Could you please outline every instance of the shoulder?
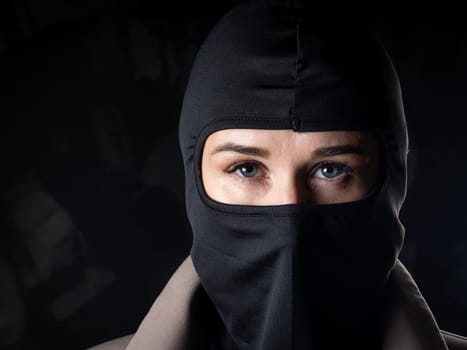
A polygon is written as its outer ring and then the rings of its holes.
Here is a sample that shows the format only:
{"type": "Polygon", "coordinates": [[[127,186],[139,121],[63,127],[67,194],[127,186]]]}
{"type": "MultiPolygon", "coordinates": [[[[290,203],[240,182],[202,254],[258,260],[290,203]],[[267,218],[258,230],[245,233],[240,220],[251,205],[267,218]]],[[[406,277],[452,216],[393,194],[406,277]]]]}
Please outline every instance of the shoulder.
{"type": "Polygon", "coordinates": [[[467,337],[464,337],[456,334],[441,330],[441,333],[445,340],[448,346],[448,350],[467,350],[467,337]]]}
{"type": "Polygon", "coordinates": [[[133,335],[131,334],[126,336],[111,340],[101,344],[92,347],[87,350],[123,350],[126,348],[130,341],[133,335]]]}
{"type": "Polygon", "coordinates": [[[150,349],[185,349],[184,344],[189,343],[192,339],[192,330],[196,327],[196,323],[192,322],[194,317],[193,313],[197,309],[200,299],[203,295],[201,285],[190,256],[188,256],[171,277],[157,298],[135,333],[126,337],[120,338],[104,343],[92,348],[94,350],[150,349]]]}

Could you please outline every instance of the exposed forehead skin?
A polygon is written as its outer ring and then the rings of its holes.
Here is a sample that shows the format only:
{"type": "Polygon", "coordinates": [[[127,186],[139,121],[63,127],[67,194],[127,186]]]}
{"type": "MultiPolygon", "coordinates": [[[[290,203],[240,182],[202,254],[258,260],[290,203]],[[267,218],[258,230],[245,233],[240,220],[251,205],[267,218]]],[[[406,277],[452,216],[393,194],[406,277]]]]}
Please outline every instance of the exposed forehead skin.
{"type": "Polygon", "coordinates": [[[375,136],[369,133],[354,131],[337,131],[307,132],[299,133],[287,130],[229,129],[214,132],[208,136],[204,145],[201,158],[202,163],[210,159],[221,159],[240,155],[266,159],[278,163],[282,162],[299,164],[342,155],[355,155],[364,157],[375,163],[378,162],[379,154],[378,142],[375,136]]]}
{"type": "Polygon", "coordinates": [[[342,143],[360,143],[373,138],[371,133],[356,131],[346,131],[342,130],[338,131],[322,131],[296,132],[287,129],[281,130],[253,129],[224,129],[215,132],[208,136],[207,140],[227,141],[230,139],[241,140],[245,144],[265,144],[278,141],[283,141],[288,140],[300,143],[306,142],[310,144],[314,144],[318,145],[323,144],[328,144],[330,145],[342,143]]]}
{"type": "Polygon", "coordinates": [[[203,157],[209,156],[224,151],[234,151],[246,154],[255,155],[266,157],[273,157],[292,149],[305,155],[310,155],[321,149],[321,154],[325,153],[323,150],[339,147],[353,148],[354,152],[360,150],[368,152],[377,152],[377,144],[375,138],[372,134],[358,131],[332,131],[310,132],[295,132],[291,130],[270,130],[248,129],[224,129],[216,132],[208,136],[204,146],[203,157]]]}

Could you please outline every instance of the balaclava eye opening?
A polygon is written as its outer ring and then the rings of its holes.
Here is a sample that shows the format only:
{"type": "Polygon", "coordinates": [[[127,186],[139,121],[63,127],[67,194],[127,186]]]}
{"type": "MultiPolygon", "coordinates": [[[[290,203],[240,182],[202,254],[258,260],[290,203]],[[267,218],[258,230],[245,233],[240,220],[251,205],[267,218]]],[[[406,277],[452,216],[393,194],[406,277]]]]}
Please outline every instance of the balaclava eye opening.
{"type": "MultiPolygon", "coordinates": [[[[373,137],[374,143],[371,144],[371,149],[367,146],[365,150],[370,156],[371,162],[375,164],[374,175],[367,191],[359,196],[358,200],[362,200],[375,195],[381,190],[387,178],[387,160],[385,146],[380,135],[366,132],[367,136],[373,137]]],[[[195,151],[195,159],[197,159],[195,172],[197,173],[196,178],[196,183],[200,198],[204,201],[207,206],[222,208],[216,205],[224,202],[211,197],[207,192],[206,185],[203,178],[203,162],[207,160],[203,159],[207,151],[206,147],[206,141],[212,133],[208,133],[205,137],[201,138],[204,142],[200,142],[195,151]]],[[[227,203],[226,209],[229,213],[233,210],[239,209],[239,213],[243,213],[244,208],[251,207],[254,212],[258,206],[269,207],[276,207],[280,205],[253,204],[249,205],[244,204],[240,205],[227,203]]],[[[313,203],[308,207],[325,206],[329,207],[324,210],[329,210],[331,205],[338,205],[356,201],[358,199],[352,200],[343,199],[341,200],[334,200],[328,203],[323,203],[310,199],[309,201],[313,203]]],[[[302,147],[301,151],[304,153],[306,148],[302,147]]],[[[305,151],[310,153],[310,148],[305,151]]],[[[368,165],[370,168],[372,165],[368,165]]]]}
{"type": "Polygon", "coordinates": [[[179,133],[185,169],[187,212],[193,232],[192,259],[202,285],[219,316],[219,325],[211,334],[211,348],[265,350],[338,348],[344,338],[346,346],[373,348],[378,344],[379,319],[387,280],[402,246],[404,230],[398,216],[406,191],[407,132],[398,77],[386,52],[375,38],[356,24],[350,17],[311,7],[300,1],[255,0],[240,4],[224,16],[208,35],[197,55],[183,102],[179,133]],[[213,132],[230,128],[267,129],[291,129],[297,131],[358,130],[374,133],[381,142],[380,163],[384,162],[384,178],[368,197],[355,202],[323,205],[242,206],[219,203],[206,197],[201,181],[200,162],[204,141],[213,132]],[[363,331],[375,336],[362,336],[363,331]]]}

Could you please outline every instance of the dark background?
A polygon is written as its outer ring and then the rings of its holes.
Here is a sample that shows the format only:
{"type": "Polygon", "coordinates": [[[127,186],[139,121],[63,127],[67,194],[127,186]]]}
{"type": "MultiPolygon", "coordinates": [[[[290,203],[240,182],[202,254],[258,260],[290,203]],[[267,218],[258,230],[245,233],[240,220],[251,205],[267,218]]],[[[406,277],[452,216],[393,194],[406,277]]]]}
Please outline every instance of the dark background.
{"type": "MultiPolygon", "coordinates": [[[[81,349],[106,340],[133,332],[173,271],[189,252],[191,236],[184,210],[183,171],[177,140],[177,124],[184,88],[196,50],[210,28],[235,1],[219,1],[216,6],[206,3],[138,1],[6,0],[0,2],[0,130],[1,140],[0,329],[0,349],[81,349]]],[[[407,229],[406,241],[401,258],[413,275],[443,329],[467,335],[467,240],[466,236],[467,150],[467,17],[449,5],[413,3],[413,7],[382,4],[369,8],[354,3],[352,7],[381,37],[400,75],[410,136],[409,193],[401,215],[407,229]]]]}

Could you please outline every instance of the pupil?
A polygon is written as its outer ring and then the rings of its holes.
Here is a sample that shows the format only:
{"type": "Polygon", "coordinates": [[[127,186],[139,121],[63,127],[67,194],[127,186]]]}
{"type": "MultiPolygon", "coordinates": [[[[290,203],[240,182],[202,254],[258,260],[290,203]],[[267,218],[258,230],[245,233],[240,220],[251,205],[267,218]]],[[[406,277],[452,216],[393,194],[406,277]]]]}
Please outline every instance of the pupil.
{"type": "Polygon", "coordinates": [[[324,168],[323,169],[323,174],[326,176],[333,177],[331,176],[335,175],[337,169],[335,168],[337,167],[328,166],[324,168]]]}
{"type": "Polygon", "coordinates": [[[247,165],[243,165],[240,170],[242,174],[243,175],[247,177],[253,177],[256,173],[256,168],[253,164],[249,164],[247,165]]]}

